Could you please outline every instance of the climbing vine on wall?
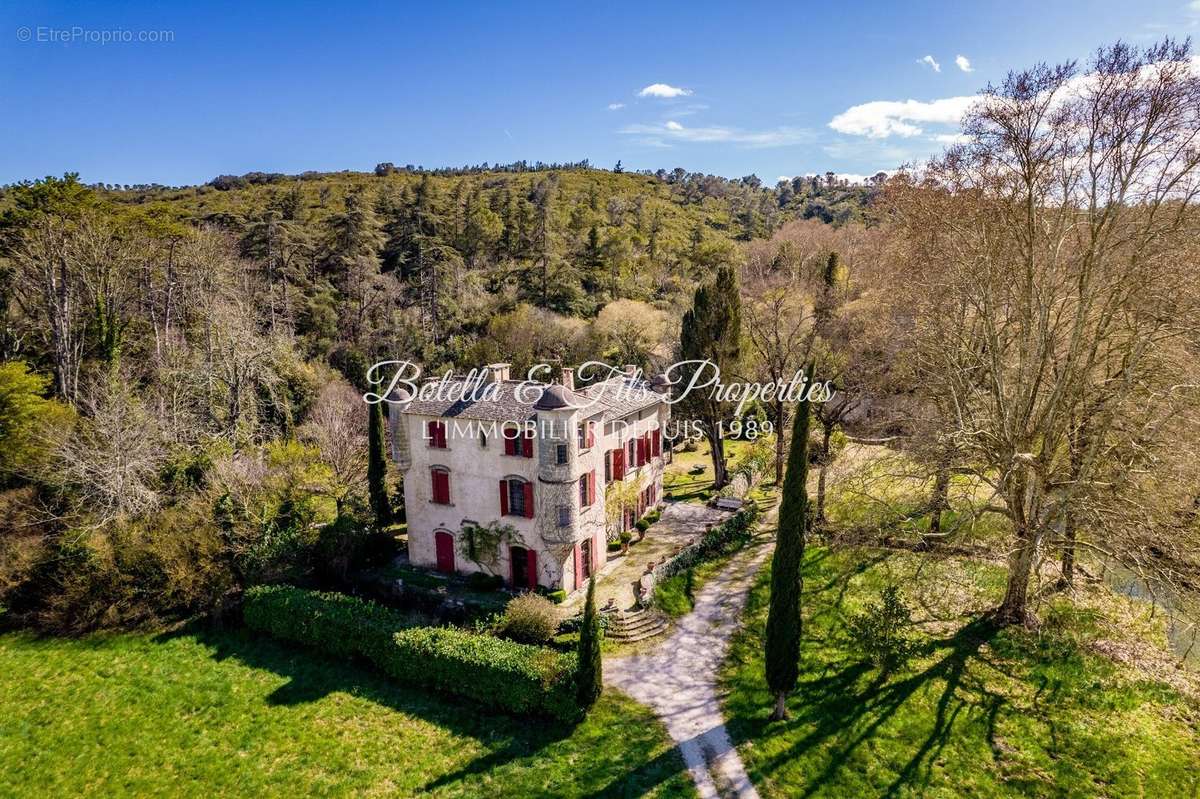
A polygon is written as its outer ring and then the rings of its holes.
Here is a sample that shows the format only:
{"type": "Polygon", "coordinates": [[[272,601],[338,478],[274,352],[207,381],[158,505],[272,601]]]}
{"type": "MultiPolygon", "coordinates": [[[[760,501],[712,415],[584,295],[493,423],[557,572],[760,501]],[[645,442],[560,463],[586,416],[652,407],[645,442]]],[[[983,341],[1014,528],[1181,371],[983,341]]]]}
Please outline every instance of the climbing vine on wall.
{"type": "Polygon", "coordinates": [[[493,571],[498,565],[500,548],[506,541],[510,544],[523,545],[520,535],[514,526],[498,521],[493,521],[487,524],[472,523],[464,525],[458,538],[460,551],[463,556],[486,570],[493,571]]]}

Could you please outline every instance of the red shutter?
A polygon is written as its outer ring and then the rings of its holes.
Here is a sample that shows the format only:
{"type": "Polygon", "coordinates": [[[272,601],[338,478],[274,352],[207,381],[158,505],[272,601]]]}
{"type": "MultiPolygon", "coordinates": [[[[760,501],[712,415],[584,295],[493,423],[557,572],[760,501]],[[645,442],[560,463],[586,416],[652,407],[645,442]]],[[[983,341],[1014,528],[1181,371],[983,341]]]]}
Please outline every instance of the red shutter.
{"type": "Polygon", "coordinates": [[[581,545],[578,541],[574,546],[573,550],[574,564],[575,586],[577,590],[583,587],[582,566],[582,552],[581,545]]]}
{"type": "Polygon", "coordinates": [[[653,432],[652,442],[653,456],[657,457],[661,455],[661,430],[656,428],[653,432]]]}
{"type": "Polygon", "coordinates": [[[586,441],[586,446],[589,448],[594,446],[595,440],[594,423],[590,421],[587,422],[586,441]]]}
{"type": "Polygon", "coordinates": [[[526,550],[527,556],[528,587],[531,591],[536,589],[538,584],[537,575],[537,559],[536,550],[531,548],[526,550]]]}
{"type": "Polygon", "coordinates": [[[525,510],[525,516],[528,518],[534,518],[534,507],[533,482],[525,482],[523,486],[525,510]]]}
{"type": "Polygon", "coordinates": [[[448,472],[438,469],[432,469],[431,474],[433,501],[440,504],[449,504],[450,500],[449,481],[449,476],[448,472]]]}
{"type": "Polygon", "coordinates": [[[509,514],[508,499],[508,480],[499,480],[500,502],[500,512],[501,516],[505,516],[509,514]]]}
{"type": "Polygon", "coordinates": [[[596,497],[596,471],[594,470],[589,471],[587,477],[587,503],[590,507],[595,501],[596,497]]]}
{"type": "Polygon", "coordinates": [[[437,423],[434,421],[429,421],[427,426],[428,428],[428,432],[429,446],[436,447],[437,445],[437,432],[436,427],[437,423]]]}
{"type": "Polygon", "coordinates": [[[639,466],[643,465],[648,461],[647,446],[647,441],[644,436],[637,439],[637,461],[639,466]]]}
{"type": "Polygon", "coordinates": [[[623,448],[612,451],[614,455],[613,472],[614,481],[623,479],[625,471],[625,450],[623,448]]]}
{"type": "Polygon", "coordinates": [[[526,458],[533,458],[533,436],[532,431],[527,432],[522,440],[522,456],[526,458]]]}
{"type": "Polygon", "coordinates": [[[446,424],[442,422],[438,422],[437,427],[438,436],[437,443],[438,448],[447,448],[446,424]]]}
{"type": "Polygon", "coordinates": [[[504,442],[504,451],[505,455],[514,456],[518,454],[518,445],[517,438],[511,433],[515,432],[510,428],[505,428],[503,432],[504,442]]]}

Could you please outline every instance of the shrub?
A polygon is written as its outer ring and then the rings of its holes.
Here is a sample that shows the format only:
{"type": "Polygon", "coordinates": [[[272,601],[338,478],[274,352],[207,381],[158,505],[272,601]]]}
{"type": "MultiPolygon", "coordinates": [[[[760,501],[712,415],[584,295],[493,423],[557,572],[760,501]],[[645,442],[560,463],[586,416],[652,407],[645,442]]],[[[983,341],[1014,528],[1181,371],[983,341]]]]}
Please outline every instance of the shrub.
{"type": "Polygon", "coordinates": [[[911,613],[901,598],[896,586],[888,586],[881,593],[880,602],[868,604],[866,610],[850,619],[849,628],[853,647],[867,659],[886,673],[904,665],[915,651],[916,644],[908,635],[907,630],[911,625],[911,613]]]}
{"type": "Polygon", "coordinates": [[[548,642],[556,633],[558,626],[557,613],[553,603],[544,597],[534,593],[524,593],[514,598],[508,603],[498,629],[499,634],[514,641],[531,644],[542,644],[548,642]]]}
{"type": "Polygon", "coordinates": [[[422,627],[404,630],[393,635],[392,645],[381,649],[372,658],[381,670],[406,685],[414,685],[469,698],[488,707],[523,714],[543,714],[565,721],[576,721],[582,713],[575,701],[575,656],[540,647],[534,647],[455,629],[422,627]]]}
{"type": "Polygon", "coordinates": [[[632,540],[633,536],[631,532],[627,531],[622,531],[619,535],[619,542],[621,545],[625,545],[629,544],[632,540]]]}
{"type": "Polygon", "coordinates": [[[267,633],[278,638],[314,647],[329,654],[346,657],[364,654],[370,649],[386,646],[394,632],[411,624],[410,618],[403,612],[343,594],[309,591],[285,585],[253,587],[246,592],[243,613],[245,624],[252,629],[267,633]]]}
{"type": "Polygon", "coordinates": [[[636,528],[639,532],[644,534],[650,527],[650,522],[646,518],[642,518],[637,521],[635,525],[636,528]]]}
{"type": "Polygon", "coordinates": [[[566,721],[576,721],[581,713],[575,702],[575,656],[453,628],[413,627],[404,613],[342,594],[307,591],[289,586],[256,587],[247,591],[243,611],[247,627],[290,641],[306,644],[328,654],[344,657],[362,657],[404,684],[466,697],[486,706],[515,713],[546,715],[566,721]]]}
{"type": "Polygon", "coordinates": [[[560,604],[566,600],[567,596],[567,592],[562,589],[557,589],[547,593],[547,598],[555,604],[560,604]]]}

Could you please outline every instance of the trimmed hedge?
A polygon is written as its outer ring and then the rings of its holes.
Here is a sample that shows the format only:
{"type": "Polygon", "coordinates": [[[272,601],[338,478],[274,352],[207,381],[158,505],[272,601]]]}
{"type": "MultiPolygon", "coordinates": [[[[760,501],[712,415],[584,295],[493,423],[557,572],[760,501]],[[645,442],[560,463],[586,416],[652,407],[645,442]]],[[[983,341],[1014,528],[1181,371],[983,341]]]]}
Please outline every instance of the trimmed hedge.
{"type": "Polygon", "coordinates": [[[259,586],[246,591],[243,615],[247,627],[289,641],[304,644],[336,657],[363,657],[387,674],[406,684],[465,697],[492,708],[519,714],[545,715],[572,723],[583,715],[575,700],[575,657],[543,647],[525,645],[452,628],[414,627],[404,613],[342,594],[308,591],[289,586],[259,586]]]}
{"type": "Polygon", "coordinates": [[[547,715],[565,721],[577,721],[583,713],[575,701],[575,657],[546,648],[526,645],[452,628],[423,627],[404,630],[395,634],[392,646],[378,653],[375,662],[383,671],[402,682],[469,698],[486,706],[515,713],[547,715]]]}
{"type": "Polygon", "coordinates": [[[331,655],[349,657],[364,654],[367,648],[386,645],[396,631],[414,625],[404,612],[340,593],[310,591],[288,585],[255,586],[246,591],[242,617],[247,626],[281,639],[314,647],[331,655]]]}

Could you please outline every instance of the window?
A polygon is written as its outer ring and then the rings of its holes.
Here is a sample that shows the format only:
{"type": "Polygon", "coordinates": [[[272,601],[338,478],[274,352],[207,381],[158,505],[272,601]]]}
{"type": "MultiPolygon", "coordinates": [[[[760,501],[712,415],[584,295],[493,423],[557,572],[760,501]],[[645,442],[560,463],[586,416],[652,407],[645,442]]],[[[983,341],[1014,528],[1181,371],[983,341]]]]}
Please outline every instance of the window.
{"type": "Polygon", "coordinates": [[[604,459],[604,481],[606,485],[612,482],[612,463],[613,453],[611,450],[605,452],[604,459]]]}
{"type": "Polygon", "coordinates": [[[631,439],[628,443],[626,456],[624,462],[629,464],[632,468],[638,465],[635,458],[636,448],[635,440],[631,439]]]}
{"type": "Polygon", "coordinates": [[[486,449],[487,447],[488,441],[486,433],[481,427],[479,431],[479,443],[481,448],[486,449]]]}
{"type": "Polygon", "coordinates": [[[430,448],[436,448],[443,449],[447,447],[446,438],[446,432],[445,423],[438,421],[430,421],[428,424],[428,438],[430,448]]]}
{"type": "Polygon", "coordinates": [[[526,510],[525,506],[524,483],[523,481],[513,479],[508,481],[509,494],[508,499],[509,512],[511,515],[524,516],[526,510]]]}
{"type": "Polygon", "coordinates": [[[578,434],[578,445],[580,449],[584,449],[591,448],[595,444],[594,425],[593,421],[587,421],[580,424],[577,430],[578,434]]]}
{"type": "Polygon", "coordinates": [[[591,506],[596,501],[596,474],[595,470],[591,470],[580,477],[578,487],[580,504],[581,508],[591,506]]]}
{"type": "Polygon", "coordinates": [[[510,427],[503,430],[505,455],[533,458],[533,441],[534,431],[510,427]]]}
{"type": "Polygon", "coordinates": [[[433,467],[431,471],[432,501],[437,504],[450,504],[450,488],[449,471],[442,467],[433,467]]]}
{"type": "Polygon", "coordinates": [[[523,516],[531,519],[534,515],[534,507],[533,484],[520,478],[515,477],[499,481],[500,493],[500,511],[502,516],[523,516]]]}
{"type": "Polygon", "coordinates": [[[571,523],[571,517],[570,506],[558,506],[558,527],[569,527],[571,523]]]}
{"type": "Polygon", "coordinates": [[[567,444],[558,444],[556,447],[556,461],[557,465],[564,465],[568,463],[568,459],[569,453],[567,444]]]}

